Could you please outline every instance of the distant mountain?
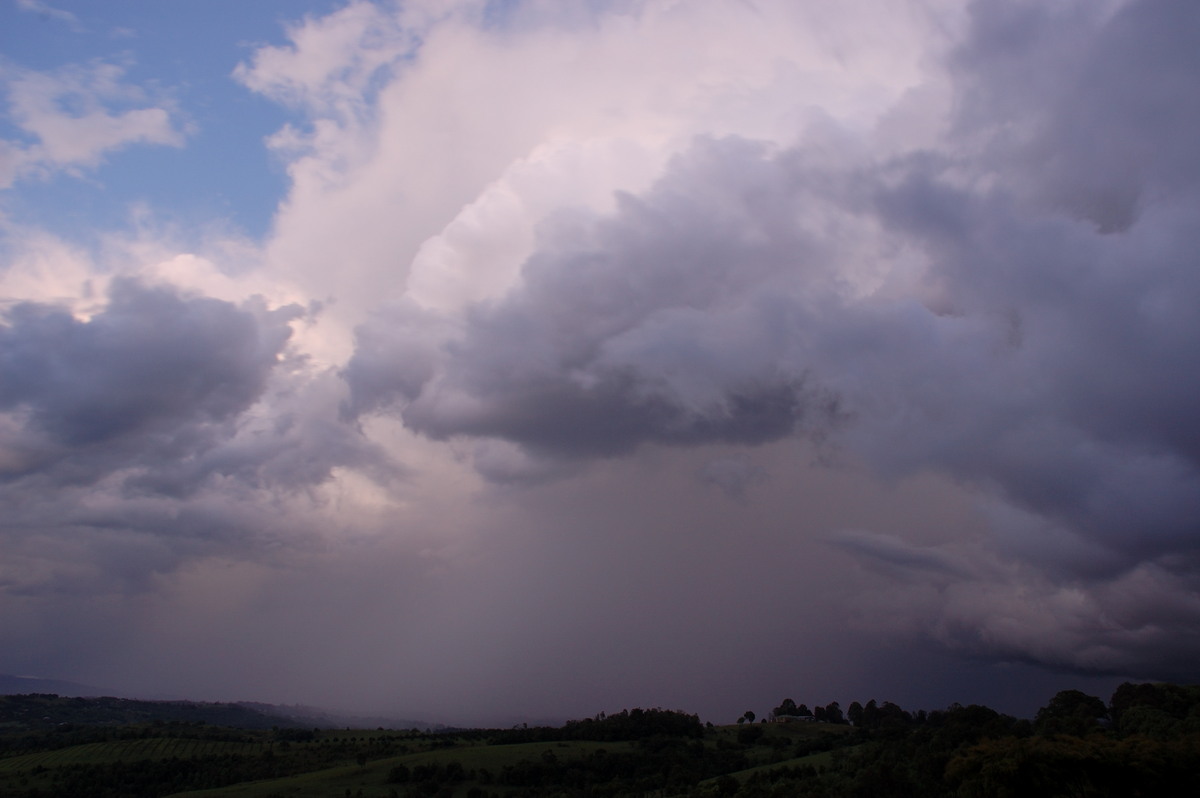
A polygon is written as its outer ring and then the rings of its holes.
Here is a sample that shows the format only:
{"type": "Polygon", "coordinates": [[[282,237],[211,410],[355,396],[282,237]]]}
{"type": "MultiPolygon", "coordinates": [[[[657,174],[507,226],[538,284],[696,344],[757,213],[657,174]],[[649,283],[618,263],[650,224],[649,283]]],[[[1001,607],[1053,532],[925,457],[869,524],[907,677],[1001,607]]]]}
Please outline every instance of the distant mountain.
{"type": "Polygon", "coordinates": [[[238,705],[289,721],[296,725],[326,728],[339,728],[346,727],[362,729],[376,728],[393,729],[444,730],[445,725],[421,720],[406,719],[381,715],[365,715],[341,712],[315,707],[299,705],[275,705],[253,702],[238,702],[238,705]]]}
{"type": "Polygon", "coordinates": [[[32,729],[61,726],[67,724],[118,726],[176,722],[248,729],[270,729],[274,727],[301,727],[305,725],[284,717],[235,704],[180,701],[147,701],[114,697],[74,697],[41,692],[0,696],[0,726],[32,729]]]}
{"type": "MultiPolygon", "coordinates": [[[[257,728],[270,725],[330,728],[367,728],[441,730],[447,728],[442,724],[391,716],[348,713],[303,705],[281,705],[244,701],[224,703],[194,702],[167,698],[135,696],[108,688],[97,687],[63,680],[47,679],[0,674],[0,696],[10,696],[36,694],[91,698],[120,698],[122,702],[109,702],[105,705],[118,716],[131,718],[128,722],[138,722],[138,718],[169,720],[196,720],[205,717],[207,722],[247,728],[257,728]]],[[[111,722],[107,720],[90,721],[76,718],[74,722],[111,722]]]]}
{"type": "Polygon", "coordinates": [[[0,695],[9,695],[39,693],[73,697],[77,696],[90,697],[106,696],[127,697],[123,693],[107,688],[98,687],[62,680],[38,678],[0,674],[0,695]]]}
{"type": "Polygon", "coordinates": [[[35,695],[77,699],[71,701],[45,700],[41,717],[53,717],[55,721],[90,724],[131,723],[162,721],[202,721],[210,724],[250,728],[268,728],[272,726],[336,728],[369,728],[439,730],[446,728],[441,724],[389,716],[345,713],[315,707],[295,705],[275,705],[257,702],[199,702],[178,700],[135,698],[111,689],[58,680],[0,674],[0,697],[11,696],[12,700],[0,700],[0,715],[20,704],[16,697],[35,695]]]}

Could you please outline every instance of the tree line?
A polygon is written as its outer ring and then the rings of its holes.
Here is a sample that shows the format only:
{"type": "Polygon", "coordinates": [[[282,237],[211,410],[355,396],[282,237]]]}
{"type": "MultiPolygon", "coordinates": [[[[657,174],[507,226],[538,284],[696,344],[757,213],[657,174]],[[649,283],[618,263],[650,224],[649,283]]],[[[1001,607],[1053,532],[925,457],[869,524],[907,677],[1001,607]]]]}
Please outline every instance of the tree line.
{"type": "MultiPolygon", "coordinates": [[[[981,705],[952,705],[945,710],[909,712],[890,702],[851,703],[842,722],[854,727],[827,763],[816,766],[801,763],[760,772],[725,790],[726,794],[764,798],[788,796],[885,798],[889,796],[972,796],[976,798],[1015,798],[1035,795],[1097,797],[1200,795],[1200,686],[1124,683],[1107,702],[1077,690],[1060,691],[1031,720],[1014,718],[981,705]]],[[[786,700],[771,713],[775,718],[804,717],[802,706],[786,700]]]]}
{"type": "Polygon", "coordinates": [[[985,706],[953,704],[945,709],[909,711],[889,701],[852,702],[845,710],[836,702],[810,708],[786,698],[764,718],[787,722],[762,724],[753,712],[744,713],[738,725],[713,726],[686,712],[658,708],[624,710],[569,722],[562,727],[456,730],[443,733],[336,731],[315,729],[235,730],[196,724],[153,723],[127,727],[65,725],[0,733],[0,760],[13,757],[0,771],[0,795],[18,798],[61,798],[79,796],[152,798],[185,789],[218,788],[248,780],[268,779],[355,763],[363,774],[378,772],[377,794],[408,798],[521,798],[546,795],[604,798],[649,794],[719,798],[946,796],[1005,798],[1009,796],[1167,796],[1200,794],[1200,686],[1125,683],[1106,701],[1076,690],[1060,691],[1030,719],[1016,719],[985,706]],[[69,764],[53,752],[83,745],[147,738],[223,741],[224,749],[195,748],[199,755],[69,764]],[[8,766],[35,755],[48,766],[8,766]],[[510,756],[492,746],[513,746],[510,756]]]}

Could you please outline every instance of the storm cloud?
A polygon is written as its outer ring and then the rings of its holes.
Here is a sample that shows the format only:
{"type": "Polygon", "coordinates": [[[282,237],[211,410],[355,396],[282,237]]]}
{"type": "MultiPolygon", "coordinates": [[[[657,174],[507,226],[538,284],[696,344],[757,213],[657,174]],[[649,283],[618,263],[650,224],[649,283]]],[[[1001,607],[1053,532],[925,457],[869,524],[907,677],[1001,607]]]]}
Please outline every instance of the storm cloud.
{"type": "MultiPolygon", "coordinates": [[[[884,475],[939,471],[1029,515],[1047,530],[1027,537],[997,527],[995,546],[1086,593],[1094,587],[1119,603],[1110,585],[1147,566],[1194,584],[1200,515],[1200,373],[1193,367],[1200,317],[1189,298],[1199,294],[1200,190],[1187,135],[1198,130],[1196,92],[1185,89],[1200,65],[1190,41],[1200,29],[1196,10],[1184,2],[1147,2],[1109,11],[1093,5],[973,7],[966,41],[949,55],[952,108],[941,142],[883,157],[858,135],[815,121],[790,148],[738,138],[699,139],[674,159],[647,193],[620,196],[612,213],[565,212],[542,223],[535,248],[508,291],[467,306],[424,344],[398,333],[420,308],[381,312],[359,331],[359,347],[346,372],[356,409],[392,408],[412,430],[440,439],[462,436],[502,439],[534,456],[614,457],[648,444],[763,443],[806,435],[864,458],[884,475]],[[1045,561],[1040,536],[1071,538],[1084,553],[1045,561]]],[[[1194,638],[1196,616],[1168,614],[1150,621],[1194,638]]],[[[1133,635],[1110,644],[1115,650],[1141,645],[1133,635]]]]}
{"type": "MultiPolygon", "coordinates": [[[[91,319],[79,321],[66,309],[27,303],[16,304],[5,314],[7,323],[0,331],[0,408],[25,418],[24,432],[45,437],[47,452],[57,450],[56,464],[73,472],[63,477],[74,481],[93,480],[127,464],[147,465],[149,459],[175,460],[211,446],[221,427],[259,398],[291,332],[286,322],[297,315],[299,307],[270,312],[263,307],[238,308],[221,300],[182,297],[168,288],[152,288],[131,280],[114,281],[106,308],[91,319]]],[[[8,469],[10,478],[23,477],[46,466],[35,462],[24,468],[15,463],[8,469]]]]}
{"type": "MultiPolygon", "coordinates": [[[[194,687],[196,697],[327,700],[365,707],[380,699],[455,722],[592,713],[642,703],[738,714],[814,684],[809,703],[891,684],[890,701],[932,703],[1136,678],[1195,679],[1200,645],[1200,307],[1200,177],[1199,8],[1186,0],[874,3],[486,3],[349,3],[297,20],[221,76],[287,110],[289,121],[264,140],[287,183],[262,238],[141,225],[92,247],[9,222],[0,329],[0,601],[0,639],[30,644],[6,666],[84,680],[194,687]],[[86,617],[122,631],[121,652],[89,640],[74,596],[104,599],[86,617]],[[58,623],[74,634],[37,636],[58,623]]],[[[10,175],[18,192],[34,178],[25,166],[10,175]]],[[[105,169],[95,153],[70,168],[105,169]]]]}
{"type": "MultiPolygon", "coordinates": [[[[99,563],[89,589],[102,589],[106,580],[141,582],[155,571],[169,570],[200,551],[237,550],[277,536],[281,522],[257,505],[270,494],[306,490],[329,479],[333,467],[353,462],[387,481],[397,473],[384,457],[351,428],[318,413],[322,380],[298,377],[287,348],[292,322],[304,314],[296,305],[270,310],[260,298],[239,305],[129,278],[114,279],[103,307],[88,319],[76,318],[67,308],[26,302],[10,306],[0,327],[0,405],[5,432],[1,494],[7,509],[1,527],[9,542],[8,566],[59,548],[53,559],[99,563]],[[273,408],[270,419],[255,418],[254,406],[269,397],[273,408]],[[286,399],[286,393],[305,393],[303,405],[286,399]]],[[[41,568],[12,568],[7,578],[30,589],[81,589],[53,576],[39,586],[41,568]]],[[[324,404],[327,412],[336,406],[336,391],[324,404]]]]}
{"type": "Polygon", "coordinates": [[[424,381],[402,381],[404,348],[391,358],[378,357],[379,331],[404,322],[404,314],[382,315],[359,333],[368,353],[349,362],[348,376],[355,405],[369,407],[390,396],[372,387],[390,382],[379,374],[395,374],[405,423],[436,438],[462,434],[503,438],[537,450],[582,456],[626,454],[641,443],[767,442],[809,427],[822,430],[837,418],[837,399],[806,379],[799,334],[804,328],[804,307],[781,300],[773,289],[783,277],[807,285],[814,302],[822,289],[834,293],[832,270],[793,222],[804,199],[788,188],[789,178],[759,146],[738,141],[705,142],[671,166],[670,174],[646,197],[622,196],[615,217],[552,219],[542,234],[552,241],[524,264],[521,285],[498,300],[471,307],[451,340],[432,343],[443,353],[425,351],[424,362],[442,366],[424,381]]]}

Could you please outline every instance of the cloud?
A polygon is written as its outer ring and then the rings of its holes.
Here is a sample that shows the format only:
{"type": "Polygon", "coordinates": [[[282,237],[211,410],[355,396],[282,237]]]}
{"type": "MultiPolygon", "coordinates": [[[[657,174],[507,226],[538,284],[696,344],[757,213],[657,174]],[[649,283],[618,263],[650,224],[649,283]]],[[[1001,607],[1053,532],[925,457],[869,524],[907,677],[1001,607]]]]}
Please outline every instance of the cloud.
{"type": "MultiPolygon", "coordinates": [[[[997,569],[990,578],[954,582],[946,586],[942,602],[935,602],[926,616],[929,636],[953,649],[975,656],[1036,663],[1077,673],[1140,674],[1140,678],[1190,680],[1196,655],[1200,648],[1200,607],[1195,600],[1196,582],[1194,574],[1182,575],[1146,562],[1112,580],[1055,582],[1031,570],[997,569]]],[[[893,614],[912,604],[913,596],[902,589],[892,594],[893,614]]]]}
{"type": "Polygon", "coordinates": [[[922,576],[935,575],[957,577],[965,576],[967,569],[953,557],[934,547],[920,547],[912,545],[897,537],[862,530],[844,530],[830,535],[829,542],[860,555],[867,561],[872,561],[901,573],[916,573],[922,576]]]}
{"type": "MultiPolygon", "coordinates": [[[[1189,102],[1173,103],[1172,92],[1197,66],[1187,42],[1200,17],[1185,3],[1139,2],[1116,7],[1019,5],[999,11],[975,4],[963,44],[949,56],[951,115],[932,140],[903,151],[869,147],[871,136],[836,118],[813,116],[791,146],[734,137],[696,139],[672,159],[649,189],[618,195],[614,209],[572,209],[542,220],[527,258],[489,295],[468,298],[461,308],[382,310],[358,330],[358,349],[345,373],[359,413],[390,407],[409,428],[436,439],[500,437],[533,458],[625,457],[649,444],[763,443],[815,435],[893,475],[936,470],[1057,530],[1087,556],[1042,562],[1034,536],[1017,543],[1000,524],[986,550],[1070,581],[1075,588],[1043,591],[1048,614],[1083,637],[1112,609],[1114,587],[1134,573],[1169,572],[1185,582],[1196,575],[1200,502],[1200,447],[1194,409],[1200,390],[1192,368],[1200,318],[1184,299],[1200,291],[1193,265],[1200,183],[1183,142],[1200,120],[1189,102]],[[420,312],[438,315],[440,332],[427,341],[402,332],[420,312]]],[[[980,634],[978,645],[1062,666],[1108,669],[1141,666],[1163,653],[1138,633],[1103,635],[1106,655],[1081,644],[1079,656],[1034,642],[1052,633],[1039,626],[1025,635],[980,634]]],[[[966,587],[986,578],[936,552],[884,546],[861,534],[843,544],[896,565],[923,562],[966,587]]],[[[1195,633],[1191,615],[1163,617],[1185,640],[1195,633]]],[[[1023,577],[996,581],[997,596],[1033,582],[1023,577]]],[[[1014,616],[1036,611],[1039,601],[1010,603],[1014,616]]]]}
{"type": "Polygon", "coordinates": [[[1197,66],[1195,54],[1182,41],[1200,28],[1195,9],[1185,3],[1139,2],[1112,8],[1079,4],[1047,9],[1026,3],[1000,9],[977,3],[969,36],[952,63],[964,70],[954,142],[983,142],[982,150],[909,159],[877,200],[883,219],[902,239],[924,250],[940,328],[967,332],[975,353],[952,361],[947,336],[916,338],[895,329],[856,368],[889,377],[888,403],[848,404],[858,412],[860,449],[890,468],[936,468],[987,490],[1010,508],[993,515],[989,552],[971,555],[983,575],[962,581],[918,612],[940,618],[938,638],[993,657],[1023,657],[1061,667],[1182,678],[1194,660],[1197,617],[1177,601],[1195,592],[1200,504],[1200,452],[1192,413],[1200,387],[1184,363],[1194,357],[1200,317],[1175,301],[1200,289],[1191,267],[1200,182],[1177,137],[1200,122],[1189,101],[1175,102],[1167,92],[1197,66]]]}
{"type": "Polygon", "coordinates": [[[282,103],[300,108],[314,116],[343,116],[348,120],[355,120],[369,109],[377,90],[388,78],[387,69],[397,60],[411,54],[419,43],[419,30],[413,17],[421,12],[396,12],[381,5],[365,2],[353,2],[327,16],[307,19],[286,28],[291,45],[260,47],[251,62],[239,64],[233,76],[251,89],[282,103]]]}
{"type": "Polygon", "coordinates": [[[1090,220],[1106,233],[1127,229],[1144,209],[1181,192],[1191,192],[1199,176],[1187,152],[1187,132],[1200,124],[1200,104],[1186,89],[1197,63],[1189,37],[1198,25],[1196,8],[1176,0],[1155,0],[1151,2],[1066,4],[1050,11],[1029,3],[1008,4],[1004,8],[975,4],[971,32],[953,63],[966,72],[971,91],[962,93],[965,124],[983,123],[985,140],[996,158],[1002,159],[1027,183],[1033,197],[1054,203],[1090,220]],[[1003,132],[989,121],[999,118],[1010,120],[1003,132]]]}
{"type": "Polygon", "coordinates": [[[106,305],[85,321],[51,304],[17,303],[5,311],[0,338],[0,493],[9,509],[0,529],[13,553],[5,577],[25,590],[103,588],[107,580],[139,582],[190,559],[229,550],[253,551],[270,541],[304,543],[313,530],[311,521],[298,521],[303,506],[327,501],[311,493],[334,480],[336,469],[350,465],[383,485],[395,481],[402,473],[387,456],[335,416],[343,394],[334,374],[309,372],[287,347],[292,323],[303,314],[295,305],[270,310],[260,298],[238,305],[120,276],[111,282],[106,305]]]}
{"type": "MultiPolygon", "coordinates": [[[[994,662],[1142,678],[1182,678],[1195,671],[1200,463],[1196,368],[1200,179],[1194,158],[1197,13],[1187,2],[861,3],[384,4],[352,3],[287,27],[285,44],[261,48],[233,73],[243,86],[287,107],[297,118],[267,142],[292,181],[264,241],[186,254],[169,241],[114,246],[102,260],[41,239],[1,276],[7,296],[0,357],[3,592],[29,598],[28,629],[73,616],[69,595],[107,596],[132,645],[90,650],[116,672],[146,674],[145,657],[219,694],[227,673],[250,673],[261,689],[356,696],[391,689],[398,700],[457,702],[494,715],[513,705],[593,713],[596,702],[729,702],[730,683],[785,696],[798,680],[848,689],[880,675],[879,651],[900,652],[886,670],[916,674],[936,649],[991,684],[994,662]],[[247,646],[197,654],[196,643],[229,635],[247,646]]],[[[93,92],[117,136],[74,130],[44,167],[82,167],[136,136],[120,113],[160,105],[129,94],[122,109],[93,92]]]]}
{"type": "Polygon", "coordinates": [[[151,449],[176,456],[202,448],[209,430],[234,418],[257,399],[289,336],[287,321],[299,314],[298,307],[271,312],[262,307],[237,308],[223,301],[182,297],[167,288],[147,287],[127,278],[113,282],[106,310],[83,323],[59,308],[23,303],[8,309],[0,340],[2,384],[0,408],[28,416],[27,430],[44,437],[49,446],[73,453],[72,478],[83,478],[78,458],[90,451],[125,451],[135,459],[151,449]]]}
{"type": "Polygon", "coordinates": [[[799,118],[816,105],[866,126],[882,101],[917,85],[922,74],[915,51],[880,43],[918,42],[933,24],[917,9],[898,10],[878,27],[861,25],[864,3],[830,14],[779,3],[739,6],[636,3],[578,15],[556,12],[539,3],[510,5],[500,19],[486,13],[494,4],[406,4],[402,7],[357,3],[330,17],[307,20],[289,30],[290,43],[246,62],[236,74],[247,85],[311,111],[307,123],[287,126],[270,143],[287,164],[293,187],[279,209],[266,256],[272,268],[294,280],[316,299],[336,298],[326,316],[342,329],[325,334],[331,363],[342,363],[353,351],[352,331],[374,309],[407,296],[429,307],[452,307],[503,291],[531,251],[537,225],[566,207],[605,212],[613,209],[613,191],[644,192],[669,160],[698,134],[790,140],[799,118]]]}
{"type": "MultiPolygon", "coordinates": [[[[995,333],[1007,325],[1009,341],[938,387],[947,398],[939,409],[951,422],[970,413],[970,428],[948,428],[964,439],[920,455],[1000,486],[1011,499],[1138,556],[1154,556],[1156,546],[1191,547],[1195,529],[1187,518],[1200,508],[1198,430],[1187,409],[1200,390],[1184,363],[1193,355],[1199,319],[1173,299],[1197,290],[1195,271],[1187,266],[1197,235],[1185,219],[1196,211],[1200,185],[1175,141],[1178,129],[1194,128],[1193,109],[1156,93],[1190,58],[1165,31],[1197,28],[1198,18],[1184,3],[1132,3],[1110,17],[1096,19],[1085,46],[1056,49],[1060,36],[1022,36],[1020,51],[992,52],[987,69],[966,79],[965,97],[1006,87],[1020,63],[1058,58],[1045,105],[1027,104],[1039,141],[1020,148],[1022,168],[1009,172],[1012,150],[990,151],[978,159],[932,168],[927,160],[908,166],[894,191],[879,195],[884,218],[906,239],[923,247],[947,312],[957,319],[990,319],[995,333]],[[1162,66],[1151,73],[1135,68],[1091,107],[1140,101],[1142,109],[1101,124],[1088,142],[1136,140],[1144,158],[1136,173],[1120,177],[1143,203],[1121,232],[1079,205],[1058,203],[1062,181],[1103,180],[1123,173],[1128,162],[1118,157],[1075,162],[1080,98],[1095,79],[1093,65],[1118,53],[1140,64],[1139,53],[1167,49],[1162,66]],[[950,172],[965,165],[992,185],[986,190],[964,189],[950,172]],[[1028,41],[1045,44],[1028,53],[1028,41]]],[[[1008,118],[1002,105],[991,119],[974,107],[967,118],[994,138],[1008,118]]],[[[913,430],[932,443],[948,425],[929,423],[913,430]]],[[[974,39],[997,36],[981,10],[974,39]]],[[[1028,8],[1029,23],[1049,27],[1055,16],[1028,8]]],[[[901,364],[915,361],[916,352],[891,352],[901,364]]],[[[1082,183],[1072,190],[1093,198],[1100,195],[1082,183]]],[[[910,402],[930,407],[928,399],[912,392],[910,402]]]]}
{"type": "MultiPolygon", "coordinates": [[[[794,332],[807,309],[775,300],[775,281],[784,275],[811,276],[814,293],[837,294],[829,267],[811,247],[804,232],[788,224],[799,202],[787,170],[772,170],[773,158],[759,146],[735,141],[699,143],[646,197],[624,197],[613,217],[573,217],[548,223],[541,248],[523,267],[521,285],[498,301],[474,306],[451,339],[423,357],[427,365],[441,352],[442,367],[402,386],[403,418],[414,429],[438,437],[466,434],[505,438],[536,451],[576,455],[627,453],[643,442],[697,443],[718,441],[767,442],[808,426],[819,433],[837,418],[837,399],[808,381],[794,332]],[[753,203],[743,204],[736,199],[755,191],[753,203]]],[[[387,374],[397,374],[396,359],[379,357],[378,341],[399,337],[386,331],[403,322],[404,315],[384,312],[359,332],[366,347],[351,361],[346,373],[360,407],[373,405],[387,374]]]]}
{"type": "Polygon", "coordinates": [[[15,0],[17,8],[23,11],[37,14],[46,19],[53,19],[65,24],[72,30],[77,32],[83,29],[76,15],[68,11],[56,8],[40,0],[15,0]]]}
{"type": "Polygon", "coordinates": [[[124,81],[124,65],[97,60],[85,66],[70,65],[53,72],[41,72],[5,65],[0,73],[3,88],[8,97],[9,117],[23,135],[22,139],[0,141],[0,188],[7,188],[23,178],[44,176],[62,168],[76,175],[80,169],[98,166],[107,153],[134,144],[182,146],[185,137],[168,102],[153,104],[144,89],[124,81]]]}
{"type": "Polygon", "coordinates": [[[730,457],[711,460],[698,470],[697,475],[702,482],[718,487],[730,497],[745,502],[750,487],[766,481],[769,477],[765,469],[742,457],[730,457]]]}

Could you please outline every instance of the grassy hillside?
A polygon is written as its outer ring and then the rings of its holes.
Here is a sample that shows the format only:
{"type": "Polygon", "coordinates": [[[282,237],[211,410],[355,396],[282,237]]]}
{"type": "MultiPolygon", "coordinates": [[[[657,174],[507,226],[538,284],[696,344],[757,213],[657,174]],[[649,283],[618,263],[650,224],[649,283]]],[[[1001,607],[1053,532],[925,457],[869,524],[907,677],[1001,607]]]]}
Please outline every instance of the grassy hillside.
{"type": "Polygon", "coordinates": [[[239,704],[174,701],[146,701],[111,697],[93,698],[69,697],[52,694],[25,694],[21,695],[0,695],[0,731],[51,729],[74,724],[118,726],[160,722],[183,722],[251,729],[269,729],[276,726],[294,726],[298,724],[290,720],[239,704]]]}
{"type": "MultiPolygon", "coordinates": [[[[250,798],[532,798],[536,796],[696,796],[764,798],[867,796],[1116,796],[1200,794],[1200,688],[1148,684],[1122,686],[1108,703],[1076,691],[1062,691],[1031,721],[1007,717],[986,707],[954,705],[942,711],[909,713],[890,703],[851,704],[845,715],[855,723],[811,721],[705,726],[693,715],[659,710],[635,710],[571,722],[562,727],[444,732],[287,728],[241,729],[191,722],[27,724],[0,731],[0,798],[193,798],[227,796],[250,798]]],[[[103,704],[76,707],[82,715],[103,716],[103,704]]],[[[47,706],[37,696],[19,706],[47,706]]]]}
{"type": "Polygon", "coordinates": [[[451,748],[368,761],[363,764],[344,765],[291,777],[244,784],[219,789],[178,793],[172,798],[215,798],[220,795],[235,798],[266,798],[270,796],[288,796],[292,798],[321,798],[325,796],[344,795],[347,789],[353,795],[388,796],[412,793],[427,794],[427,788],[436,783],[436,793],[444,796],[482,793],[487,788],[496,789],[496,776],[526,763],[541,761],[548,751],[564,762],[579,761],[600,751],[618,753],[628,751],[629,743],[563,742],[553,744],[529,743],[497,746],[460,741],[451,748]],[[408,775],[402,782],[397,774],[398,768],[407,768],[408,775]]]}

